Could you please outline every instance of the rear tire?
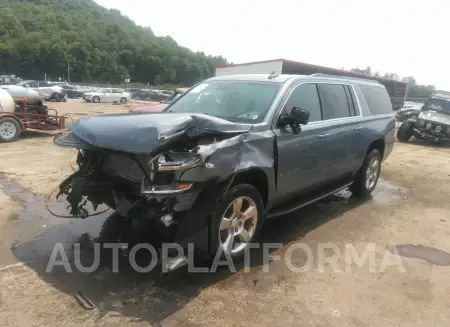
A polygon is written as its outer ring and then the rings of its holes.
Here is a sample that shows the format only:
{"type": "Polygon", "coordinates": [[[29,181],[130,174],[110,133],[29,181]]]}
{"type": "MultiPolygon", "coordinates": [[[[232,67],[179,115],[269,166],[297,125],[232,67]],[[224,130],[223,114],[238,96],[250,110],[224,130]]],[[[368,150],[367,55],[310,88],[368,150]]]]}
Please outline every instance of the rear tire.
{"type": "Polygon", "coordinates": [[[223,199],[217,206],[212,216],[210,224],[210,246],[209,253],[212,258],[215,258],[218,251],[229,254],[232,259],[240,259],[244,254],[248,244],[257,240],[264,218],[264,205],[260,194],[254,186],[247,184],[239,184],[231,188],[227,193],[223,199]]]}
{"type": "Polygon", "coordinates": [[[21,127],[18,121],[13,118],[10,117],[0,118],[0,141],[5,142],[11,142],[16,140],[20,137],[21,131],[21,127]]]}
{"type": "Polygon", "coordinates": [[[363,164],[361,168],[358,172],[355,178],[353,184],[349,188],[352,193],[356,196],[363,197],[368,197],[374,190],[378,182],[381,170],[381,164],[382,158],[379,150],[375,149],[367,154],[363,164]]]}
{"type": "Polygon", "coordinates": [[[410,140],[414,133],[414,124],[410,122],[404,122],[399,128],[397,132],[397,139],[402,142],[407,142],[410,140]]]}

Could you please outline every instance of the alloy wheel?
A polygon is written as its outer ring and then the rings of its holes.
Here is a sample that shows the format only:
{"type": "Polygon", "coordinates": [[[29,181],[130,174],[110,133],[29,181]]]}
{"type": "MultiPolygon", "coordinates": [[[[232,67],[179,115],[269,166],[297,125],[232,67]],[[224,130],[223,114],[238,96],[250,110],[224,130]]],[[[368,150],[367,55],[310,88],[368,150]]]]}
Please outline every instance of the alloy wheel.
{"type": "Polygon", "coordinates": [[[227,208],[222,216],[219,229],[219,233],[220,245],[225,253],[236,254],[244,250],[251,241],[255,233],[258,221],[258,210],[255,201],[249,197],[243,196],[234,199],[227,208]]]}
{"type": "Polygon", "coordinates": [[[371,190],[375,185],[376,184],[379,177],[380,169],[380,161],[378,157],[372,157],[367,167],[366,174],[366,181],[365,185],[367,189],[367,190],[371,190]]]}

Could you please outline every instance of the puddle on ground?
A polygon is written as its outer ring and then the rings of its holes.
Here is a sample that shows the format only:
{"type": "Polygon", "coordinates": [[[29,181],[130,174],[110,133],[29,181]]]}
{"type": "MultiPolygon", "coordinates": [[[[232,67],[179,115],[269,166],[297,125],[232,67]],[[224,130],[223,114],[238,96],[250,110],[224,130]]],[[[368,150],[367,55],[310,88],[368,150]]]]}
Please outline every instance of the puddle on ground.
{"type": "MultiPolygon", "coordinates": [[[[37,257],[49,257],[56,243],[62,243],[65,248],[72,250],[74,242],[88,239],[93,240],[98,238],[107,225],[116,224],[107,222],[113,211],[106,212],[97,216],[85,219],[63,218],[52,216],[45,207],[45,196],[35,194],[21,187],[20,184],[0,176],[3,186],[2,191],[22,205],[24,209],[14,216],[14,222],[8,227],[8,231],[3,234],[3,245],[11,244],[15,256],[22,261],[33,260],[37,257]],[[29,246],[19,246],[25,243],[29,246]]],[[[322,212],[330,218],[335,218],[343,215],[345,211],[361,203],[354,199],[348,190],[344,190],[326,198],[304,210],[309,211],[308,215],[313,215],[322,212]]],[[[403,189],[393,183],[380,179],[372,201],[384,205],[393,203],[403,197],[403,189]]],[[[64,215],[68,214],[65,202],[57,202],[50,205],[50,209],[56,213],[64,215]]],[[[5,263],[0,258],[0,265],[5,263]]],[[[119,227],[115,232],[121,231],[119,227]]],[[[280,230],[282,234],[286,233],[280,230]]]]}
{"type": "Polygon", "coordinates": [[[434,265],[441,266],[450,266],[450,253],[435,248],[422,245],[418,244],[417,245],[411,244],[399,244],[397,245],[392,245],[388,247],[389,251],[395,254],[405,257],[418,259],[422,260],[434,265]]]}
{"type": "MultiPolygon", "coordinates": [[[[38,257],[49,257],[56,243],[61,243],[66,246],[71,244],[83,235],[88,235],[93,238],[98,237],[102,226],[106,219],[111,213],[110,211],[100,215],[86,219],[66,219],[53,216],[48,211],[45,205],[45,197],[41,195],[35,194],[23,188],[16,182],[0,177],[3,186],[1,191],[6,194],[21,205],[23,209],[15,214],[14,222],[10,225],[2,232],[4,245],[11,244],[15,256],[22,261],[27,261],[34,260],[38,257]],[[19,245],[28,242],[32,242],[33,246],[22,247],[19,245]]],[[[66,204],[62,202],[57,202],[49,205],[51,210],[59,214],[67,214],[66,204]]],[[[0,264],[5,264],[1,259],[0,264]]]]}
{"type": "MultiPolygon", "coordinates": [[[[49,284],[60,291],[72,296],[78,288],[104,312],[109,310],[108,302],[122,300],[119,311],[126,316],[137,317],[156,325],[198,296],[202,290],[210,286],[226,289],[235,289],[237,280],[243,279],[243,267],[236,267],[242,272],[231,276],[226,269],[213,274],[204,273],[188,274],[183,269],[161,277],[160,270],[156,269],[149,273],[138,273],[131,268],[125,253],[119,258],[120,273],[115,273],[111,268],[111,249],[101,254],[100,268],[91,273],[80,273],[73,264],[73,243],[80,242],[83,266],[87,267],[93,263],[93,242],[118,242],[117,235],[121,236],[120,242],[127,243],[136,234],[128,233],[129,228],[109,212],[98,216],[85,219],[65,219],[52,216],[46,209],[43,196],[35,194],[21,187],[18,183],[0,177],[0,182],[5,185],[1,191],[21,203],[24,209],[17,213],[17,218],[2,232],[4,243],[13,254],[16,260],[23,262],[49,284]],[[62,243],[74,271],[70,273],[65,272],[61,267],[50,273],[46,272],[47,264],[56,243],[62,243]]],[[[278,222],[266,227],[271,230],[267,234],[268,242],[287,244],[332,219],[361,204],[362,200],[352,197],[348,190],[344,190],[303,209],[293,217],[285,219],[282,224],[278,222]],[[299,214],[309,218],[298,220],[299,214]]],[[[245,280],[253,287],[268,287],[274,283],[275,273],[265,282],[260,274],[262,262],[260,253],[254,261],[252,253],[252,268],[250,273],[245,275],[245,280]]],[[[389,199],[389,203],[399,198],[398,187],[386,182],[380,181],[379,188],[374,196],[375,200],[382,204],[384,199],[389,199]]],[[[65,211],[64,203],[58,203],[51,208],[60,213],[65,211]]],[[[13,264],[4,260],[0,251],[0,266],[13,264]]],[[[148,263],[138,265],[145,267],[148,263]]]]}
{"type": "Polygon", "coordinates": [[[372,198],[375,203],[383,205],[390,205],[404,199],[406,193],[406,189],[395,183],[380,178],[374,191],[372,195],[372,198]]]}

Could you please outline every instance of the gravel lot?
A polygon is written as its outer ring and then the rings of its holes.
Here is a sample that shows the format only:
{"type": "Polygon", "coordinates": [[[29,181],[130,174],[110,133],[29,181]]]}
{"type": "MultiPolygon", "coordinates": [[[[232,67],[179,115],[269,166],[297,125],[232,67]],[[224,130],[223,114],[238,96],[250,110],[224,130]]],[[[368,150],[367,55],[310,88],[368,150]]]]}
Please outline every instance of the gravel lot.
{"type": "MultiPolygon", "coordinates": [[[[0,319],[2,326],[286,326],[428,326],[449,326],[450,322],[450,201],[450,147],[435,147],[416,141],[406,144],[397,143],[393,152],[382,168],[382,178],[372,199],[362,202],[343,192],[281,219],[267,223],[263,231],[263,241],[283,244],[283,248],[272,251],[273,261],[266,265],[255,258],[249,272],[242,268],[232,275],[223,269],[214,274],[188,274],[183,269],[165,276],[158,273],[138,274],[121,262],[120,273],[112,273],[110,264],[102,262],[101,269],[91,273],[67,273],[59,268],[50,273],[45,271],[55,243],[61,243],[68,249],[78,241],[86,258],[91,253],[93,238],[108,239],[117,230],[113,219],[103,215],[83,220],[57,218],[50,215],[44,205],[44,197],[55,188],[61,178],[71,172],[68,162],[74,151],[54,147],[51,132],[25,132],[19,141],[0,145],[0,319]],[[345,256],[349,243],[361,254],[370,243],[375,245],[369,253],[374,254],[375,266],[348,264],[345,256]],[[303,250],[289,253],[289,246],[299,242],[308,246],[314,259],[310,268],[302,272],[290,270],[284,258],[288,256],[298,267],[306,263],[308,258],[303,250]],[[331,242],[341,253],[334,263],[321,266],[317,259],[322,251],[329,257],[334,251],[320,249],[320,243],[331,242]],[[93,310],[87,310],[78,304],[74,296],[79,289],[98,306],[93,310]],[[395,246],[401,256],[389,256],[402,264],[403,270],[394,265],[381,269],[385,258],[395,246]]],[[[83,116],[127,111],[138,102],[126,105],[88,104],[77,100],[49,105],[77,119],[83,116]]]]}

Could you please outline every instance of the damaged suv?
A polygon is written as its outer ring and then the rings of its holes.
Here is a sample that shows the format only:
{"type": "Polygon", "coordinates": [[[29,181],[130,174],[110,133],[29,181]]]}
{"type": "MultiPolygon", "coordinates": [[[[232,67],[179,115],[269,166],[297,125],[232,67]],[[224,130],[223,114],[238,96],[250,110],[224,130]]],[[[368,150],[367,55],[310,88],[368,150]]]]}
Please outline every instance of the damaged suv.
{"type": "Polygon", "coordinates": [[[414,136],[419,139],[427,140],[436,143],[440,143],[444,141],[450,141],[450,92],[441,91],[437,91],[428,99],[419,112],[419,114],[406,120],[399,128],[397,134],[397,138],[402,142],[407,142],[414,136]]]}
{"type": "Polygon", "coordinates": [[[73,217],[87,218],[86,203],[105,204],[127,219],[150,224],[155,238],[162,242],[177,243],[183,246],[193,242],[195,247],[214,257],[219,249],[234,258],[241,256],[249,243],[255,241],[264,220],[286,214],[347,187],[355,194],[365,196],[371,194],[378,181],[382,161],[389,155],[393,147],[395,121],[391,103],[386,89],[376,82],[335,77],[262,74],[214,77],[201,82],[182,95],[162,112],[150,113],[111,114],[80,119],[71,126],[70,133],[56,136],[54,141],[58,146],[78,148],[78,170],[60,184],[60,194],[67,197],[73,217]]]}

